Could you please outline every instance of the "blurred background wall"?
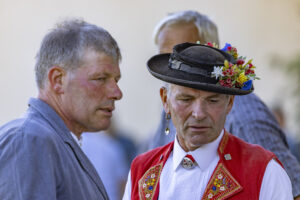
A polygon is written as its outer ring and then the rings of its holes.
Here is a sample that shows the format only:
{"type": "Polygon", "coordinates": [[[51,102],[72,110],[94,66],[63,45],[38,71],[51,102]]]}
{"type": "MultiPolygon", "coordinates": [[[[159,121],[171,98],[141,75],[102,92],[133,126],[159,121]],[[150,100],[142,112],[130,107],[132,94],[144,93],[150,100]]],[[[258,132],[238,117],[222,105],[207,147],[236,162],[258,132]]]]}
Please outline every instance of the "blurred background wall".
{"type": "Polygon", "coordinates": [[[216,0],[212,1],[206,0],[153,0],[149,1],[137,0],[47,0],[0,0],[0,85],[0,125],[20,115],[26,110],[28,98],[37,96],[34,74],[34,58],[43,37],[56,22],[69,17],[78,17],[107,29],[119,43],[123,57],[121,65],[122,78],[120,82],[120,86],[124,94],[123,99],[117,103],[117,108],[115,112],[115,120],[119,128],[126,130],[128,135],[138,142],[144,140],[156,128],[162,109],[159,97],[159,89],[161,82],[153,78],[146,69],[146,60],[156,53],[152,36],[153,29],[158,21],[168,13],[188,9],[196,10],[209,16],[218,26],[222,46],[228,41],[237,47],[241,55],[246,55],[250,58],[254,58],[254,63],[257,67],[257,73],[261,80],[255,82],[255,92],[269,105],[279,102],[287,112],[288,125],[296,135],[298,123],[295,117],[295,102],[298,98],[292,95],[294,84],[291,80],[293,75],[287,75],[280,68],[285,66],[277,65],[270,61],[278,56],[288,60],[300,52],[300,3],[296,0],[253,0],[249,1],[233,0],[216,0]]]}

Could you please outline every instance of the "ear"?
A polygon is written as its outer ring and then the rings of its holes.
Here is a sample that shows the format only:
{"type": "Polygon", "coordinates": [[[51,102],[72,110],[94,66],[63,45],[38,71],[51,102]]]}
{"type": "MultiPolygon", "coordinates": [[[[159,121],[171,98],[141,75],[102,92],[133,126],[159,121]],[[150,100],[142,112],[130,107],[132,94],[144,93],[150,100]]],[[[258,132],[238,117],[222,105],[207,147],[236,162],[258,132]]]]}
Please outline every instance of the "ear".
{"type": "Polygon", "coordinates": [[[227,110],[227,114],[230,112],[233,106],[235,96],[234,95],[230,95],[229,97],[229,101],[227,110]]]}
{"type": "Polygon", "coordinates": [[[169,108],[168,103],[167,89],[165,87],[161,87],[160,90],[160,95],[163,106],[166,113],[169,113],[170,112],[169,108]]]}
{"type": "Polygon", "coordinates": [[[48,79],[50,86],[51,90],[58,94],[62,94],[63,92],[63,86],[62,88],[63,83],[63,79],[66,73],[64,69],[58,66],[54,66],[50,68],[48,72],[48,79]]]}

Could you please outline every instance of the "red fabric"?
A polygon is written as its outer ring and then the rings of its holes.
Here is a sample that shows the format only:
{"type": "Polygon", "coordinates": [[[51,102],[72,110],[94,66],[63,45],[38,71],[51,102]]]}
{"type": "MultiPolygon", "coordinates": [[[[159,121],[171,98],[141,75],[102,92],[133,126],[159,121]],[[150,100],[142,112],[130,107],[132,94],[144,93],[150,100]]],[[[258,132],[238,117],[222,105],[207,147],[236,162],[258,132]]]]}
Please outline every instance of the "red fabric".
{"type": "Polygon", "coordinates": [[[184,157],[186,157],[192,160],[192,162],[195,162],[195,160],[192,155],[188,154],[184,157]]]}
{"type": "MultiPolygon", "coordinates": [[[[239,183],[243,188],[240,192],[232,194],[232,196],[226,199],[234,200],[249,199],[254,200],[259,199],[259,193],[263,177],[266,167],[270,160],[274,158],[281,164],[273,153],[268,151],[257,145],[247,143],[229,133],[225,132],[225,133],[220,143],[218,151],[220,157],[220,161],[228,170],[231,174],[239,183]],[[227,160],[223,156],[230,153],[231,159],[227,160]]],[[[158,164],[163,163],[163,166],[173,149],[174,141],[164,146],[155,149],[140,155],[133,160],[131,167],[131,181],[132,185],[131,198],[133,200],[139,200],[139,189],[138,182],[148,169],[158,164]]],[[[153,199],[157,199],[159,194],[159,182],[153,198],[153,199]]]]}

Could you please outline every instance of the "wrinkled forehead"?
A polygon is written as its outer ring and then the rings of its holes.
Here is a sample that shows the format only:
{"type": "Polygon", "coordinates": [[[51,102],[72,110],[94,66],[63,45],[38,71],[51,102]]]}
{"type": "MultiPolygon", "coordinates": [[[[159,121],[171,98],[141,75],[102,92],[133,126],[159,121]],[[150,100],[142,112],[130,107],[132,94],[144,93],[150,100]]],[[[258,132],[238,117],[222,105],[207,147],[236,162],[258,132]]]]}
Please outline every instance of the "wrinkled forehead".
{"type": "Polygon", "coordinates": [[[157,44],[160,52],[164,52],[164,53],[168,52],[172,52],[173,47],[178,44],[186,42],[190,42],[194,43],[200,40],[201,41],[197,27],[193,24],[186,24],[182,25],[178,24],[173,24],[175,25],[168,25],[162,28],[158,35],[157,40],[157,44]]]}
{"type": "Polygon", "coordinates": [[[84,62],[88,62],[92,59],[98,58],[98,61],[105,60],[109,60],[115,65],[119,65],[119,60],[115,57],[112,55],[105,53],[107,52],[96,50],[96,49],[92,47],[88,47],[88,48],[83,49],[81,53],[81,61],[84,62]]]}
{"type": "Polygon", "coordinates": [[[183,96],[188,96],[203,97],[203,98],[210,97],[214,97],[227,98],[231,95],[226,94],[218,93],[202,90],[192,88],[178,85],[169,83],[167,87],[168,90],[168,94],[174,96],[182,95],[183,96]]]}

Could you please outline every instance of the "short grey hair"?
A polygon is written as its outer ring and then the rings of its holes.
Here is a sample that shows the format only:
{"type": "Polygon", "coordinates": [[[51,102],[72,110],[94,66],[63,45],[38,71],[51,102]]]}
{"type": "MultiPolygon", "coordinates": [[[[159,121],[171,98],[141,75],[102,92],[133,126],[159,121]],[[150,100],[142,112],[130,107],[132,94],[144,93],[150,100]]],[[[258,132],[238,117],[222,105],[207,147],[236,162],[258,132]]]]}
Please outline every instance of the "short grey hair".
{"type": "Polygon", "coordinates": [[[86,50],[90,49],[100,53],[104,53],[109,56],[112,57],[115,62],[119,63],[121,59],[120,50],[116,41],[106,30],[98,26],[86,22],[80,19],[69,19],[57,24],[55,28],[50,31],[43,39],[39,50],[36,57],[35,71],[37,84],[39,88],[43,88],[44,86],[48,71],[52,66],[59,66],[67,70],[71,70],[80,67],[84,53],[86,50]]]}
{"type": "Polygon", "coordinates": [[[166,93],[168,97],[169,97],[171,93],[171,83],[165,82],[164,83],[162,87],[166,90],[166,93]]]}
{"type": "Polygon", "coordinates": [[[154,30],[153,36],[154,38],[155,44],[158,44],[158,36],[162,29],[167,26],[176,24],[185,23],[194,23],[194,24],[197,28],[199,33],[199,37],[203,39],[205,43],[211,42],[216,44],[219,45],[219,43],[218,32],[217,27],[214,22],[211,21],[207,16],[203,15],[196,11],[188,10],[186,11],[182,11],[170,14],[161,20],[157,25],[154,30]]]}

